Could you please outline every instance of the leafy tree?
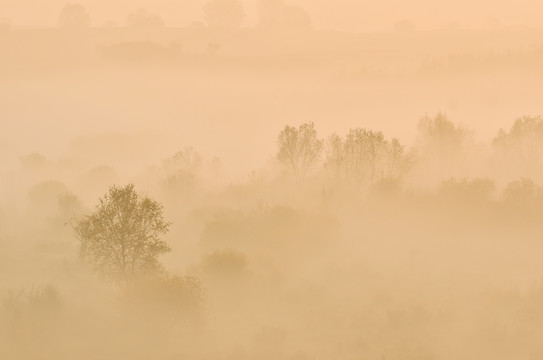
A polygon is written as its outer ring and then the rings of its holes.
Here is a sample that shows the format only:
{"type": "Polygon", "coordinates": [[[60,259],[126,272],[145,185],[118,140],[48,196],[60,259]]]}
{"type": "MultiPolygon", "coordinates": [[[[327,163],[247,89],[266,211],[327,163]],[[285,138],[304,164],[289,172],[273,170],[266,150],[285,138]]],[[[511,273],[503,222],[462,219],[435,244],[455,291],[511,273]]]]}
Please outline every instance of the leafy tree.
{"type": "Polygon", "coordinates": [[[225,29],[233,29],[241,27],[245,17],[245,11],[242,2],[238,0],[211,0],[203,7],[204,19],[208,26],[212,28],[225,29]]]}
{"type": "Polygon", "coordinates": [[[456,125],[443,113],[439,113],[432,117],[426,115],[420,119],[417,128],[419,135],[419,145],[423,153],[428,155],[433,154],[440,158],[448,158],[460,152],[468,134],[466,130],[456,125]]]}
{"type": "Polygon", "coordinates": [[[343,178],[360,182],[364,182],[373,183],[378,180],[386,178],[393,179],[398,179],[408,171],[411,164],[411,159],[399,141],[395,138],[390,141],[386,140],[382,132],[370,131],[360,128],[350,130],[344,139],[336,134],[330,136],[327,143],[327,157],[325,165],[332,172],[335,177],[339,179],[343,178]]]}
{"type": "Polygon", "coordinates": [[[399,178],[404,175],[410,170],[412,166],[414,161],[414,157],[412,153],[408,153],[405,151],[405,147],[401,144],[397,138],[393,138],[390,142],[387,143],[386,160],[387,169],[386,170],[387,177],[392,178],[399,178]]]}
{"type": "Polygon", "coordinates": [[[543,204],[543,189],[532,180],[527,178],[522,178],[522,179],[509,183],[501,195],[501,199],[507,206],[512,206],[516,209],[518,207],[527,207],[527,205],[539,204],[543,204]]]}
{"type": "Polygon", "coordinates": [[[493,141],[493,145],[496,150],[512,157],[516,160],[529,158],[538,159],[543,155],[543,118],[539,116],[535,117],[529,116],[525,116],[516,120],[514,124],[508,132],[501,128],[497,135],[493,141]]]}
{"type": "Polygon", "coordinates": [[[176,153],[171,157],[163,161],[163,167],[167,173],[172,173],[176,172],[181,171],[189,173],[195,173],[199,171],[202,165],[202,159],[198,153],[193,147],[187,147],[182,150],[176,153]]]}
{"type": "Polygon", "coordinates": [[[298,128],[287,126],[279,134],[277,142],[279,147],[279,151],[277,157],[283,163],[290,169],[297,180],[303,180],[309,171],[318,161],[322,155],[323,147],[323,140],[318,139],[316,130],[313,123],[303,124],[298,128]]]}
{"type": "Polygon", "coordinates": [[[423,166],[424,178],[427,179],[433,175],[440,180],[464,173],[468,170],[473,161],[474,156],[477,155],[471,133],[462,127],[455,124],[443,113],[439,113],[432,117],[427,115],[421,118],[417,127],[418,132],[417,147],[419,158],[419,164],[423,166]]]}
{"type": "Polygon", "coordinates": [[[497,135],[493,140],[492,145],[493,152],[490,161],[496,176],[500,176],[505,179],[510,180],[511,176],[531,178],[539,182],[542,180],[540,169],[543,164],[543,117],[539,116],[524,116],[517,119],[509,130],[500,129],[497,135]]]}
{"type": "Polygon", "coordinates": [[[359,179],[368,178],[370,182],[373,182],[380,171],[381,165],[385,157],[386,145],[386,140],[381,132],[368,131],[364,129],[358,128],[356,129],[351,129],[347,135],[344,143],[346,162],[346,170],[349,175],[359,179]]]}
{"type": "Polygon", "coordinates": [[[161,236],[167,233],[170,225],[163,217],[162,205],[147,197],[139,195],[134,188],[133,184],[122,187],[112,186],[106,194],[100,199],[95,212],[77,222],[74,228],[81,241],[81,254],[101,275],[117,281],[126,282],[141,274],[160,271],[162,266],[158,261],[158,256],[171,251],[167,243],[161,240],[161,236]]]}
{"type": "Polygon", "coordinates": [[[191,147],[187,147],[176,153],[170,158],[163,160],[162,167],[165,174],[165,178],[163,184],[169,192],[178,192],[193,188],[197,184],[202,166],[202,159],[198,153],[191,147]]]}
{"type": "Polygon", "coordinates": [[[340,136],[334,133],[329,137],[327,141],[326,152],[327,152],[326,157],[325,167],[329,169],[335,177],[339,179],[344,175],[345,170],[344,170],[346,159],[343,140],[340,136]]]}
{"type": "Polygon", "coordinates": [[[90,18],[86,10],[82,5],[78,4],[69,4],[64,6],[61,10],[59,17],[59,23],[60,27],[72,29],[76,29],[87,28],[90,26],[90,18]]]}

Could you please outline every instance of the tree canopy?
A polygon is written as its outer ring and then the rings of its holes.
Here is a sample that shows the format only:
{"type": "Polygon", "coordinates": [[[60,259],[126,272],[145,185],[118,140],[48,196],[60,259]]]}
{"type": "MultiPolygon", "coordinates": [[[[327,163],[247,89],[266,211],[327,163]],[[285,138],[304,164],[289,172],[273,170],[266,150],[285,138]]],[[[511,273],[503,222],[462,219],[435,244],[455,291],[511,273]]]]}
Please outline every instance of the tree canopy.
{"type": "Polygon", "coordinates": [[[86,28],[90,26],[90,17],[86,10],[82,5],[78,4],[69,4],[64,6],[61,10],[58,21],[60,26],[64,28],[76,29],[79,28],[86,28]]]}
{"type": "Polygon", "coordinates": [[[146,196],[139,195],[135,190],[134,185],[130,184],[124,187],[112,186],[99,202],[94,213],[85,217],[76,223],[74,228],[81,241],[81,255],[103,276],[119,281],[127,281],[141,274],[160,271],[162,268],[157,257],[170,251],[169,246],[160,237],[168,232],[170,224],[164,220],[162,205],[146,196]]]}
{"type": "Polygon", "coordinates": [[[277,141],[279,146],[278,159],[290,169],[297,180],[303,180],[308,172],[318,161],[322,155],[323,145],[323,140],[318,139],[316,130],[313,123],[307,123],[299,126],[298,128],[287,126],[280,133],[277,141]]]}

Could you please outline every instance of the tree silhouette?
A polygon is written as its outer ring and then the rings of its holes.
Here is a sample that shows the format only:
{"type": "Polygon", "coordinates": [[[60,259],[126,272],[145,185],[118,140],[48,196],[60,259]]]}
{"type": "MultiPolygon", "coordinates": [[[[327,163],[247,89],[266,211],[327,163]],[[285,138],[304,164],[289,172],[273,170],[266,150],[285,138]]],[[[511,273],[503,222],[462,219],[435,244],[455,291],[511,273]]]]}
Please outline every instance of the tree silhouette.
{"type": "Polygon", "coordinates": [[[77,29],[86,28],[90,26],[90,18],[87,12],[83,6],[79,4],[69,4],[64,6],[61,10],[59,17],[59,23],[60,27],[72,29],[77,29]]]}
{"type": "Polygon", "coordinates": [[[317,138],[317,133],[313,123],[307,123],[302,125],[298,128],[287,126],[279,134],[277,142],[279,146],[278,159],[290,169],[297,180],[303,180],[310,169],[315,165],[322,155],[323,145],[323,141],[317,138]]]}
{"type": "Polygon", "coordinates": [[[431,169],[435,170],[435,176],[441,179],[448,178],[468,169],[472,159],[476,154],[472,134],[462,127],[455,124],[443,113],[438,113],[434,116],[425,116],[420,119],[417,128],[418,132],[417,147],[420,163],[431,169]],[[467,157],[469,152],[471,158],[467,157]]]}
{"type": "Polygon", "coordinates": [[[527,158],[540,159],[543,154],[543,117],[524,116],[516,120],[508,133],[502,128],[492,142],[495,150],[500,151],[514,157],[525,159],[527,158]]]}
{"type": "Polygon", "coordinates": [[[210,28],[227,29],[232,29],[239,28],[243,23],[245,16],[245,11],[242,3],[238,0],[211,0],[203,7],[204,17],[205,21],[210,28]]]}
{"type": "Polygon", "coordinates": [[[350,129],[344,140],[336,134],[330,136],[327,143],[327,156],[325,165],[333,174],[338,179],[344,178],[350,180],[358,182],[374,183],[377,180],[385,178],[392,179],[397,179],[403,175],[409,170],[411,163],[411,159],[410,155],[406,153],[404,148],[396,138],[390,141],[386,140],[382,132],[371,131],[360,128],[350,129]]]}
{"type": "Polygon", "coordinates": [[[81,241],[81,254],[95,269],[102,276],[121,282],[129,281],[138,275],[161,270],[161,266],[157,259],[159,255],[169,252],[170,248],[161,238],[168,230],[170,224],[164,220],[161,205],[145,196],[141,196],[134,190],[134,185],[130,184],[124,187],[112,186],[106,194],[100,199],[95,212],[78,221],[73,228],[81,241]]]}
{"type": "Polygon", "coordinates": [[[496,137],[493,139],[492,146],[493,153],[491,159],[491,163],[498,174],[510,178],[511,174],[515,174],[515,176],[533,178],[539,182],[542,180],[540,169],[543,164],[542,160],[543,156],[543,117],[539,116],[524,116],[517,119],[509,130],[500,129],[496,137]]]}

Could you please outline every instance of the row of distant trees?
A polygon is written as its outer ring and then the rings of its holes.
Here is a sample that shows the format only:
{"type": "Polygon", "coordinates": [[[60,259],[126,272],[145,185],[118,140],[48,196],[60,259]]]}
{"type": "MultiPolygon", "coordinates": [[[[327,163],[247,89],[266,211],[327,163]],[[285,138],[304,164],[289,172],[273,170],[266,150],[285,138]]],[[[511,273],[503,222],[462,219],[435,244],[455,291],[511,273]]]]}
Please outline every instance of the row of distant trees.
{"type": "MultiPolygon", "coordinates": [[[[360,128],[350,129],[345,136],[333,134],[326,139],[319,138],[313,123],[303,124],[297,127],[286,126],[278,136],[278,159],[298,181],[304,180],[312,169],[316,168],[319,164],[336,179],[368,184],[384,179],[400,179],[418,165],[423,165],[445,178],[454,175],[455,170],[477,154],[478,146],[475,142],[472,132],[454,123],[443,112],[433,116],[424,116],[417,125],[418,135],[415,146],[409,150],[395,138],[387,139],[382,132],[360,128]]],[[[516,120],[509,131],[501,129],[493,140],[490,162],[505,171],[522,169],[526,176],[535,176],[543,160],[543,118],[539,116],[525,116],[516,120]]]]}
{"type": "MultiPolygon", "coordinates": [[[[259,27],[270,29],[288,28],[289,29],[307,29],[311,28],[311,20],[309,14],[302,8],[298,6],[287,5],[284,0],[259,0],[258,13],[259,11],[259,27]]],[[[246,15],[245,9],[242,1],[238,0],[210,0],[202,7],[203,15],[203,19],[208,27],[220,29],[236,29],[243,25],[246,15]]],[[[62,8],[59,17],[59,25],[64,28],[85,28],[89,27],[91,22],[89,13],[81,4],[68,4],[62,8]]],[[[144,9],[140,9],[127,16],[126,25],[130,27],[151,28],[161,27],[165,26],[163,19],[159,16],[144,9]]],[[[109,26],[115,25],[112,21],[109,26]]]]}
{"type": "MultiPolygon", "coordinates": [[[[296,127],[286,126],[278,137],[278,158],[300,182],[304,180],[311,169],[320,164],[335,177],[340,180],[368,184],[374,184],[383,180],[397,180],[407,174],[417,163],[428,162],[433,168],[438,163],[448,167],[455,158],[465,159],[466,147],[470,140],[470,132],[451,122],[446,115],[440,113],[432,117],[427,115],[419,121],[418,128],[420,140],[415,149],[407,151],[397,138],[387,139],[382,132],[357,128],[351,129],[343,136],[333,134],[326,140],[319,138],[313,122],[296,127]]],[[[91,265],[102,276],[123,284],[129,284],[140,277],[151,274],[165,281],[183,284],[191,279],[170,278],[157,258],[171,250],[163,238],[172,224],[164,218],[162,204],[136,192],[134,184],[122,187],[114,186],[100,199],[94,211],[89,215],[78,218],[74,224],[74,230],[81,242],[81,257],[91,265]]],[[[526,116],[516,120],[510,131],[501,129],[493,141],[494,152],[506,164],[526,159],[535,167],[539,168],[543,153],[543,118],[526,116]]],[[[189,186],[194,180],[194,176],[203,161],[192,148],[186,148],[163,162],[164,172],[173,174],[164,181],[167,187],[179,181],[189,186]]],[[[476,179],[472,181],[449,179],[441,184],[440,194],[446,197],[487,198],[495,187],[490,179],[476,179]]],[[[524,179],[509,184],[503,195],[504,199],[541,198],[541,189],[531,180],[524,179]]],[[[74,199],[64,197],[64,206],[74,204],[74,199]]]]}

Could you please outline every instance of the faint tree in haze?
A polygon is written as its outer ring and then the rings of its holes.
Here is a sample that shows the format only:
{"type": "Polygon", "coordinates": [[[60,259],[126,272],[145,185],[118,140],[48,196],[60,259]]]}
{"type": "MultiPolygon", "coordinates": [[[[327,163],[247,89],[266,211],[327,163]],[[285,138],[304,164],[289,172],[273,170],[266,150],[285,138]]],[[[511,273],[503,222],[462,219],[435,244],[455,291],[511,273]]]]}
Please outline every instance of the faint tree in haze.
{"type": "Polygon", "coordinates": [[[163,166],[166,172],[170,173],[180,171],[195,173],[199,171],[202,165],[202,159],[196,150],[192,147],[186,147],[176,153],[171,157],[163,161],[163,166]]]}
{"type": "Polygon", "coordinates": [[[157,257],[171,250],[165,241],[161,240],[161,236],[168,232],[170,224],[164,220],[162,205],[148,197],[139,195],[134,188],[133,184],[122,187],[112,186],[99,202],[94,213],[76,222],[74,229],[81,241],[81,254],[101,275],[120,282],[127,282],[139,275],[161,271],[161,266],[157,257]]]}
{"type": "Polygon", "coordinates": [[[496,150],[508,155],[516,160],[529,158],[540,159],[543,154],[543,118],[540,116],[535,117],[531,116],[525,116],[516,120],[508,133],[502,128],[493,141],[493,145],[496,150]]]}
{"type": "Polygon", "coordinates": [[[225,29],[235,29],[241,27],[245,17],[245,10],[242,2],[238,0],[211,0],[205,4],[203,8],[204,16],[205,21],[210,28],[225,29]]]}
{"type": "Polygon", "coordinates": [[[494,199],[496,188],[494,181],[486,178],[464,179],[458,179],[452,178],[442,182],[439,187],[437,196],[442,200],[460,205],[472,205],[477,203],[481,204],[490,202],[494,199]]]}
{"type": "Polygon", "coordinates": [[[373,182],[378,174],[385,157],[386,147],[386,140],[381,132],[368,131],[364,129],[356,128],[358,129],[351,129],[347,135],[345,140],[346,170],[348,175],[356,178],[369,177],[370,184],[373,182]]]}
{"type": "Polygon", "coordinates": [[[206,52],[208,55],[215,56],[219,51],[221,47],[221,44],[216,42],[210,42],[207,47],[206,52]]]}
{"type": "Polygon", "coordinates": [[[42,155],[38,153],[33,153],[28,155],[24,156],[19,159],[21,164],[22,170],[30,174],[34,174],[42,171],[46,167],[47,163],[47,159],[42,155]]]}
{"type": "Polygon", "coordinates": [[[397,179],[404,175],[409,169],[411,164],[411,155],[406,153],[405,149],[395,137],[390,141],[386,140],[382,132],[377,132],[360,128],[350,130],[344,140],[336,134],[332,134],[329,138],[327,144],[327,155],[325,165],[332,173],[338,179],[344,178],[353,181],[371,183],[381,179],[397,179]]]}
{"type": "Polygon", "coordinates": [[[541,173],[540,169],[543,164],[542,160],[543,158],[543,117],[539,116],[523,116],[515,121],[513,125],[508,131],[501,129],[493,140],[492,144],[493,150],[493,155],[491,159],[495,168],[509,178],[511,174],[522,177],[529,177],[541,181],[541,173]]]}
{"type": "Polygon", "coordinates": [[[29,190],[28,195],[29,204],[34,208],[47,208],[51,207],[51,204],[55,204],[58,200],[60,196],[69,193],[68,187],[63,183],[59,181],[55,180],[46,180],[48,181],[43,181],[36,184],[29,190]]]}
{"type": "Polygon", "coordinates": [[[197,182],[202,168],[202,159],[195,149],[191,147],[186,147],[169,158],[164,160],[162,165],[165,175],[165,179],[163,183],[166,189],[172,194],[178,192],[192,189],[197,182]]]}
{"type": "Polygon", "coordinates": [[[90,25],[90,18],[86,10],[82,5],[78,4],[66,4],[61,10],[58,21],[60,27],[64,28],[73,29],[77,29],[88,28],[90,25]]]}
{"type": "Polygon", "coordinates": [[[471,154],[472,158],[476,153],[468,153],[474,150],[474,145],[471,133],[462,127],[455,124],[443,113],[439,113],[432,117],[427,115],[420,119],[417,128],[418,132],[417,147],[418,152],[421,159],[421,164],[426,164],[432,171],[436,171],[438,176],[442,179],[457,175],[460,170],[466,168],[469,164],[468,158],[471,154]]]}
{"type": "Polygon", "coordinates": [[[258,5],[258,17],[259,15],[258,24],[260,27],[269,28],[274,28],[280,26],[282,15],[283,10],[285,6],[284,0],[259,0],[258,5]]]}
{"type": "Polygon", "coordinates": [[[400,20],[394,24],[394,31],[400,33],[410,33],[415,31],[416,29],[416,24],[409,20],[400,20]]]}
{"type": "Polygon", "coordinates": [[[414,162],[414,157],[412,152],[406,152],[405,147],[401,144],[397,138],[393,138],[392,140],[387,143],[386,158],[386,167],[385,171],[388,178],[398,178],[406,174],[411,168],[414,162]]]}
{"type": "Polygon", "coordinates": [[[421,145],[425,151],[441,156],[448,156],[457,152],[460,150],[467,134],[466,130],[456,125],[443,113],[439,113],[432,117],[427,115],[421,118],[417,126],[417,129],[420,137],[421,145]]]}
{"type": "Polygon", "coordinates": [[[526,207],[531,204],[543,203],[543,188],[537,185],[533,180],[526,178],[522,178],[522,179],[509,183],[502,193],[501,200],[508,205],[527,208],[526,207]]]}
{"type": "Polygon", "coordinates": [[[292,6],[288,5],[282,0],[260,0],[258,4],[258,26],[262,28],[275,30],[279,29],[302,30],[311,28],[312,24],[310,16],[306,10],[299,6],[292,6]]]}
{"type": "Polygon", "coordinates": [[[326,155],[325,166],[330,170],[334,177],[338,179],[344,176],[345,172],[346,160],[345,148],[343,140],[340,136],[334,133],[328,139],[326,145],[326,155]]]}
{"type": "Polygon", "coordinates": [[[296,30],[306,30],[312,28],[312,22],[311,18],[309,14],[306,10],[299,6],[286,6],[283,12],[283,21],[284,25],[287,29],[296,30]]]}
{"type": "Polygon", "coordinates": [[[278,159],[290,169],[297,180],[303,180],[311,168],[318,162],[321,157],[323,149],[323,140],[318,139],[316,130],[313,123],[307,123],[302,125],[298,128],[287,126],[280,133],[277,141],[279,148],[278,159]]]}
{"type": "Polygon", "coordinates": [[[217,250],[203,257],[201,264],[203,272],[208,275],[214,277],[223,278],[234,277],[242,275],[246,270],[248,262],[247,257],[244,253],[231,249],[225,250],[217,250]]]}
{"type": "Polygon", "coordinates": [[[205,302],[205,289],[201,282],[198,278],[190,276],[175,276],[166,275],[157,277],[147,277],[138,279],[125,288],[120,299],[124,304],[123,313],[133,319],[144,321],[146,328],[152,328],[154,333],[160,336],[171,331],[176,325],[195,325],[203,313],[205,302]]]}
{"type": "Polygon", "coordinates": [[[126,22],[127,26],[137,28],[151,28],[164,27],[164,22],[162,18],[158,15],[149,13],[146,9],[138,9],[138,10],[128,15],[126,22]]]}

